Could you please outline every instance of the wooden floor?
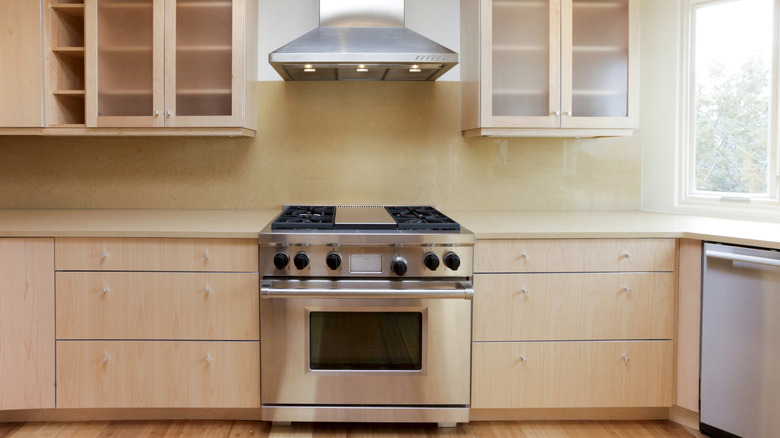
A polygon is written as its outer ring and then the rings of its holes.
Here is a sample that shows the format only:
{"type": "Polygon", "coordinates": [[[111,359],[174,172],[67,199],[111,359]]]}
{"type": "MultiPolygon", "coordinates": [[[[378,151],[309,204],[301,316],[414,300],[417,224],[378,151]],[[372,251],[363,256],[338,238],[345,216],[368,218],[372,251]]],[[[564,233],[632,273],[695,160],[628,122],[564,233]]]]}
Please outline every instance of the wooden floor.
{"type": "Polygon", "coordinates": [[[434,425],[398,424],[347,424],[317,423],[313,424],[295,423],[290,427],[274,426],[267,422],[227,421],[110,421],[106,422],[82,422],[0,423],[0,438],[25,438],[29,437],[56,438],[72,437],[87,438],[136,438],[208,437],[212,438],[275,437],[415,437],[420,436],[489,437],[513,438],[518,437],[561,438],[580,437],[584,438],[601,437],[661,438],[669,437],[690,438],[694,436],[682,426],[668,421],[534,421],[512,422],[475,422],[459,425],[455,428],[438,428],[434,425]]]}

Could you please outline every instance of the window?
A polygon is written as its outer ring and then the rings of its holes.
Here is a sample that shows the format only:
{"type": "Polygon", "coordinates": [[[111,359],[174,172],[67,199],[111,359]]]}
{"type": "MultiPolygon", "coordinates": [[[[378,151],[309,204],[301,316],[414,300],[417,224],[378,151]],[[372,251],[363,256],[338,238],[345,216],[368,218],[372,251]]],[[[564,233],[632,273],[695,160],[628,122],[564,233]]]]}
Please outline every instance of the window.
{"type": "Polygon", "coordinates": [[[778,204],[778,92],[777,61],[778,21],[776,17],[780,0],[686,0],[687,21],[683,89],[683,134],[681,164],[681,203],[723,205],[738,207],[761,205],[776,208],[778,204]]]}

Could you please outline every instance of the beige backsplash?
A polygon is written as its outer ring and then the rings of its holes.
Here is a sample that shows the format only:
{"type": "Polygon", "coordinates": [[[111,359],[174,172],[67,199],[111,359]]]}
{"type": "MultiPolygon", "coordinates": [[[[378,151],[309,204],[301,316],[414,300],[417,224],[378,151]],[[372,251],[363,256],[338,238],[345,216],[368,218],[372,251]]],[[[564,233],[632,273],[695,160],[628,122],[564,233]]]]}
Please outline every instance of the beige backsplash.
{"type": "Polygon", "coordinates": [[[139,208],[240,209],[274,208],[285,203],[362,204],[413,204],[432,203],[446,210],[639,210],[641,191],[641,150],[639,137],[592,139],[510,139],[462,138],[460,130],[460,85],[456,82],[414,83],[304,83],[260,82],[259,87],[259,128],[256,138],[81,138],[0,137],[0,208],[139,208]]]}

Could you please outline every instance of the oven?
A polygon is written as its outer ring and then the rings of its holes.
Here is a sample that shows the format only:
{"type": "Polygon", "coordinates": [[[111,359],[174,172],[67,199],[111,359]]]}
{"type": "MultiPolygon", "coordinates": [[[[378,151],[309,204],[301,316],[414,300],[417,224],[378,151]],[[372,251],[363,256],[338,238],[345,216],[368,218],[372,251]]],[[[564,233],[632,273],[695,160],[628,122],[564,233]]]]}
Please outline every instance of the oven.
{"type": "Polygon", "coordinates": [[[470,398],[470,376],[473,233],[460,229],[443,232],[413,230],[409,232],[385,229],[379,232],[372,220],[372,228],[358,227],[356,231],[278,231],[261,234],[260,261],[263,274],[261,285],[261,363],[263,420],[277,422],[308,421],[435,422],[445,426],[467,421],[470,398]]]}

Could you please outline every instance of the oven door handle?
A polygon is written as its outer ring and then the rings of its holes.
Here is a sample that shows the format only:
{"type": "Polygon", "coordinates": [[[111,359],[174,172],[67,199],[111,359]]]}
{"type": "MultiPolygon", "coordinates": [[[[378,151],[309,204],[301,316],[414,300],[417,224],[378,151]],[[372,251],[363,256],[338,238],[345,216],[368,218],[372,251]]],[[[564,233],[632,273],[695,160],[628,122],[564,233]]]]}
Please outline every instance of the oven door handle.
{"type": "Polygon", "coordinates": [[[275,287],[274,280],[263,280],[261,284],[261,298],[267,299],[276,298],[333,298],[390,299],[394,298],[411,299],[461,299],[472,300],[474,293],[473,284],[468,281],[451,282],[452,288],[398,288],[376,287],[354,287],[348,286],[330,287],[313,287],[309,284],[305,287],[275,287]]]}

